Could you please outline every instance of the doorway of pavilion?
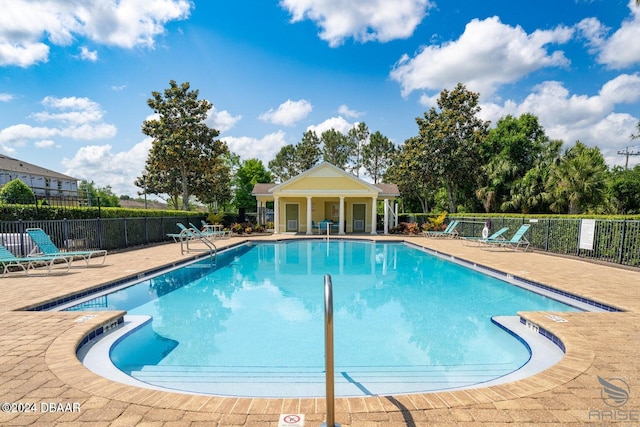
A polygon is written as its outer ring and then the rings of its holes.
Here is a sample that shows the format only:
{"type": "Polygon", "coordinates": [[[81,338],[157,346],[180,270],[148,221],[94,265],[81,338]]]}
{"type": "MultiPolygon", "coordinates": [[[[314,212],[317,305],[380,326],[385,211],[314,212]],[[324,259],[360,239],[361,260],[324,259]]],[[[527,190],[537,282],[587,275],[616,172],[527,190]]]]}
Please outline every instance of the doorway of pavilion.
{"type": "Polygon", "coordinates": [[[285,206],[285,232],[298,232],[299,214],[299,205],[295,204],[287,203],[285,206]]]}
{"type": "Polygon", "coordinates": [[[353,221],[352,228],[353,232],[365,232],[366,216],[366,204],[362,203],[352,204],[353,214],[353,221]]]}

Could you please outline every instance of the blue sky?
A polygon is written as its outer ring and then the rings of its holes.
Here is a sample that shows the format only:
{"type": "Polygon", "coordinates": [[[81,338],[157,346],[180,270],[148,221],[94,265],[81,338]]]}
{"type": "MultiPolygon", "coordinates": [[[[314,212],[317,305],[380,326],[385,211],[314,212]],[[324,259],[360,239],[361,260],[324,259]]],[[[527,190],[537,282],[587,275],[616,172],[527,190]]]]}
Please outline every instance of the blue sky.
{"type": "MultiPolygon", "coordinates": [[[[461,83],[480,94],[481,118],[495,122],[506,115],[536,114],[550,137],[563,140],[567,146],[578,140],[601,149],[610,165],[623,165],[625,158],[616,153],[626,147],[640,152],[640,140],[631,140],[640,117],[640,10],[632,0],[543,0],[517,3],[511,0],[439,2],[431,0],[279,0],[216,1],[194,0],[0,0],[0,153],[112,188],[116,194],[137,195],[132,182],[142,169],[151,143],[140,131],[141,123],[153,113],[146,103],[152,92],[165,90],[171,80],[188,83],[215,106],[207,121],[242,159],[260,158],[266,165],[284,145],[298,142],[306,130],[321,132],[331,127],[344,132],[363,120],[372,132],[379,131],[398,145],[419,132],[414,120],[434,105],[441,91],[461,83]]],[[[640,156],[630,157],[630,166],[640,163],[640,156]]]]}

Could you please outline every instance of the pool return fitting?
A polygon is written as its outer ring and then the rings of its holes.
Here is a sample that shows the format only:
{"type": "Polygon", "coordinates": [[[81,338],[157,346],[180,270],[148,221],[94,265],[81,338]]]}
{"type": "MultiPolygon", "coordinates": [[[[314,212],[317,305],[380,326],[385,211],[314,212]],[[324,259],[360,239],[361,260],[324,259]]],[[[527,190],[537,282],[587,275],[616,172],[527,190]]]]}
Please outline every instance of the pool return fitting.
{"type": "Polygon", "coordinates": [[[340,427],[340,424],[335,424],[335,405],[334,382],[334,362],[333,317],[333,296],[331,275],[324,275],[324,291],[325,327],[325,361],[326,383],[326,422],[322,423],[320,427],[340,427]]]}

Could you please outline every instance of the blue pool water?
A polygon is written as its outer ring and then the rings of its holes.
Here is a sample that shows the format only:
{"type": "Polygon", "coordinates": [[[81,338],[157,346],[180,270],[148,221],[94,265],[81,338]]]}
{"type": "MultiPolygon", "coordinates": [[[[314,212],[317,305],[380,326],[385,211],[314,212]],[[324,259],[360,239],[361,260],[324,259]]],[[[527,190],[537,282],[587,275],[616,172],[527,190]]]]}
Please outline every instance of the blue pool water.
{"type": "Polygon", "coordinates": [[[337,240],[293,240],[245,245],[219,253],[215,265],[205,259],[76,306],[72,310],[122,309],[133,315],[149,315],[152,320],[119,340],[110,350],[111,360],[120,370],[148,384],[200,393],[241,396],[323,396],[324,389],[324,274],[331,274],[333,283],[336,395],[343,396],[416,392],[473,386],[510,373],[524,365],[530,358],[528,346],[490,321],[494,315],[514,316],[519,311],[576,311],[572,307],[456,264],[401,243],[337,240]]]}

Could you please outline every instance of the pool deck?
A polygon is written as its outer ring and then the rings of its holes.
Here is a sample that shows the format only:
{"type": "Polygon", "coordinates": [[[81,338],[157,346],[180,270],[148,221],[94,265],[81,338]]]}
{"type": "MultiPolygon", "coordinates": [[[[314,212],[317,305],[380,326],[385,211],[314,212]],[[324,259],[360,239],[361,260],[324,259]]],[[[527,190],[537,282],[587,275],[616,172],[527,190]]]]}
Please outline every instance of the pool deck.
{"type": "MultiPolygon", "coordinates": [[[[532,377],[506,384],[470,390],[380,397],[336,398],[336,420],[342,427],[405,426],[633,425],[640,426],[640,270],[619,268],[562,257],[530,252],[490,251],[463,245],[459,240],[407,237],[407,241],[625,310],[617,313],[557,313],[567,322],[557,322],[547,313],[520,313],[523,317],[555,334],[566,345],[566,354],[558,364],[532,377]],[[629,401],[617,408],[609,407],[601,397],[602,391],[598,376],[607,379],[619,378],[629,386],[629,401]]],[[[259,399],[201,396],[141,389],[107,380],[84,368],[74,355],[77,345],[88,332],[119,317],[121,312],[94,312],[95,318],[72,312],[27,312],[20,309],[187,258],[193,255],[181,255],[179,244],[173,243],[108,255],[105,265],[88,268],[72,268],[70,272],[34,277],[14,273],[0,280],[0,403],[29,404],[26,408],[16,405],[7,413],[5,404],[0,415],[0,425],[113,426],[278,426],[280,414],[305,414],[305,426],[319,426],[325,417],[325,399],[259,399]]],[[[246,240],[238,236],[218,242],[220,247],[246,240]]],[[[404,236],[361,236],[366,239],[399,240],[404,236]]],[[[278,235],[251,238],[258,240],[306,236],[278,235]]]]}

